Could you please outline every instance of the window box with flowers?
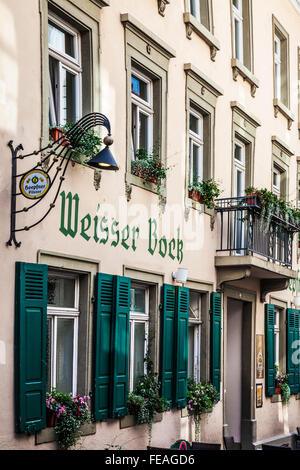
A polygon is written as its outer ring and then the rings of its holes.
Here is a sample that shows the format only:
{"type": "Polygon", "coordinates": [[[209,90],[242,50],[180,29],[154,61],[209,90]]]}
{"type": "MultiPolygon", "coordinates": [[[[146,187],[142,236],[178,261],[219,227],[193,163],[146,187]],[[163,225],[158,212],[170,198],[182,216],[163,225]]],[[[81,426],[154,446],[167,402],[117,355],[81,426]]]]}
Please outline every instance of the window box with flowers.
{"type": "MultiPolygon", "coordinates": [[[[93,128],[85,132],[84,133],[76,145],[72,154],[71,159],[73,163],[85,164],[94,156],[100,151],[101,142],[102,142],[101,138],[97,136],[93,128]]],[[[75,123],[67,123],[65,126],[59,127],[50,128],[50,137],[53,141],[57,141],[62,144],[63,147],[67,144],[64,140],[64,134],[69,131],[74,127],[75,123]]]]}
{"type": "Polygon", "coordinates": [[[49,393],[47,393],[46,401],[47,419],[47,426],[54,426],[57,441],[60,449],[65,450],[75,446],[82,434],[81,428],[84,424],[92,422],[88,404],[90,397],[87,395],[83,396],[79,395],[72,396],[72,394],[58,392],[55,388],[49,393]]]}
{"type": "Polygon", "coordinates": [[[214,386],[210,383],[201,383],[196,382],[193,378],[189,378],[188,382],[187,399],[187,406],[188,414],[193,417],[195,425],[195,441],[198,442],[200,441],[200,426],[201,418],[202,414],[206,413],[212,410],[215,405],[219,400],[219,394],[214,386]]]}
{"type": "Polygon", "coordinates": [[[212,178],[208,180],[200,181],[194,180],[188,187],[189,194],[189,198],[195,201],[205,205],[209,209],[213,209],[215,205],[215,200],[220,194],[219,186],[212,178]]]}
{"type": "Polygon", "coordinates": [[[275,365],[275,375],[276,373],[275,380],[275,394],[281,395],[281,399],[283,404],[289,404],[289,401],[291,393],[289,385],[289,375],[291,374],[284,374],[280,372],[278,367],[279,366],[275,365]]]}
{"type": "Polygon", "coordinates": [[[162,162],[158,152],[154,149],[151,155],[145,149],[141,148],[136,151],[134,160],[132,160],[131,167],[131,173],[136,176],[144,180],[145,183],[149,183],[153,184],[160,198],[162,198],[162,188],[166,179],[169,168],[162,162]]]}

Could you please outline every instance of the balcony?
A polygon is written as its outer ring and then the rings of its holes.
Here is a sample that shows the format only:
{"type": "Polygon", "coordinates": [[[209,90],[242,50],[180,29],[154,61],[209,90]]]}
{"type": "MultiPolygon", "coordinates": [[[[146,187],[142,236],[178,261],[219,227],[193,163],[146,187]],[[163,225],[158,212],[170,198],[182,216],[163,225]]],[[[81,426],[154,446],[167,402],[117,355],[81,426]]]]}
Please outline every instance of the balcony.
{"type": "Polygon", "coordinates": [[[262,298],[266,297],[263,291],[280,290],[286,288],[290,279],[294,279],[296,275],[292,268],[293,264],[293,242],[294,234],[300,231],[300,227],[295,224],[293,220],[287,220],[276,214],[270,214],[267,220],[259,204],[256,196],[241,197],[220,199],[216,201],[216,208],[218,215],[218,238],[217,255],[215,259],[215,263],[219,276],[219,286],[226,281],[249,278],[261,280],[262,298]]]}

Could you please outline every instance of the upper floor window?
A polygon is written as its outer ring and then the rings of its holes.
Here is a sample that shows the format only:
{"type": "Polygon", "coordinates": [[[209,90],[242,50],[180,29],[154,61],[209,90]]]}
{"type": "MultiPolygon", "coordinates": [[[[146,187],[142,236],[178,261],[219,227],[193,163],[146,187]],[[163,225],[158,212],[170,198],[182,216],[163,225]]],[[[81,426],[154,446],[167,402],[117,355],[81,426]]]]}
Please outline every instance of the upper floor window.
{"type": "Polygon", "coordinates": [[[187,0],[187,8],[190,13],[195,17],[197,21],[202,24],[209,30],[211,29],[210,24],[210,0],[187,0]]]}
{"type": "Polygon", "coordinates": [[[189,312],[189,333],[188,346],[189,350],[188,359],[188,377],[193,377],[196,381],[200,381],[200,367],[201,359],[200,361],[201,345],[201,338],[202,310],[203,294],[196,291],[190,291],[189,312]]]}
{"type": "Polygon", "coordinates": [[[232,6],[233,8],[233,39],[234,53],[234,57],[238,59],[239,61],[243,63],[243,4],[242,0],[233,0],[232,6]]]}
{"type": "Polygon", "coordinates": [[[49,15],[48,30],[49,68],[49,120],[50,126],[57,126],[76,121],[81,117],[82,109],[82,77],[81,54],[81,40],[79,32],[72,27],[56,17],[49,15]]]}
{"type": "Polygon", "coordinates": [[[236,139],[234,143],[234,197],[243,197],[245,189],[246,181],[246,145],[241,141],[236,139]]]}
{"type": "Polygon", "coordinates": [[[192,184],[195,182],[201,182],[203,179],[203,152],[204,140],[203,115],[193,108],[191,108],[189,114],[189,183],[192,184]]]}
{"type": "Polygon", "coordinates": [[[273,19],[273,56],[274,78],[274,98],[278,100],[278,102],[283,104],[287,109],[289,106],[289,61],[288,57],[289,39],[287,32],[283,28],[277,21],[274,17],[273,19]]]}
{"type": "Polygon", "coordinates": [[[148,154],[151,152],[153,144],[153,117],[154,113],[153,104],[153,81],[145,75],[133,70],[131,77],[131,96],[132,130],[131,134],[132,138],[132,158],[134,159],[137,151],[140,149],[144,149],[148,154]]]}

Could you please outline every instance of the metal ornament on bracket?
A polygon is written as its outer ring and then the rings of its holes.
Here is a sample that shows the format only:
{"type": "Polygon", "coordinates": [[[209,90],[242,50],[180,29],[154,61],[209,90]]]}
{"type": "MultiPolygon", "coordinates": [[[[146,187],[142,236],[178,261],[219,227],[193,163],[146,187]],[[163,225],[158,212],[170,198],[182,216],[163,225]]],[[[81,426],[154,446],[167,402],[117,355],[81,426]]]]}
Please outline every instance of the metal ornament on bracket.
{"type": "MultiPolygon", "coordinates": [[[[16,233],[29,230],[43,221],[54,207],[60,191],[68,167],[74,150],[80,141],[83,135],[90,129],[97,126],[104,126],[108,132],[108,136],[111,136],[111,130],[110,123],[107,117],[100,113],[90,113],[78,121],[71,129],[61,136],[55,141],[43,148],[25,155],[19,153],[24,150],[22,143],[15,147],[12,140],[8,143],[12,156],[11,206],[10,227],[10,237],[6,244],[8,247],[14,244],[17,248],[21,246],[21,242],[17,241],[16,237],[16,233]],[[44,191],[40,196],[32,197],[33,203],[18,210],[16,209],[17,196],[25,196],[24,191],[17,192],[17,179],[21,180],[35,170],[38,173],[47,175],[49,178],[47,191],[44,191]],[[58,184],[56,192],[52,200],[47,209],[39,219],[30,225],[16,228],[16,219],[18,214],[26,213],[39,204],[51,190],[56,180],[58,184]],[[17,161],[26,158],[38,155],[44,155],[39,162],[32,168],[20,174],[17,173],[17,161]],[[47,174],[43,168],[46,161],[49,161],[47,174]],[[51,179],[49,175],[52,169],[55,172],[51,179]],[[56,168],[55,163],[59,163],[56,168]],[[61,171],[61,176],[58,176],[61,171]]],[[[107,139],[107,145],[113,143],[112,139],[107,139]]]]}

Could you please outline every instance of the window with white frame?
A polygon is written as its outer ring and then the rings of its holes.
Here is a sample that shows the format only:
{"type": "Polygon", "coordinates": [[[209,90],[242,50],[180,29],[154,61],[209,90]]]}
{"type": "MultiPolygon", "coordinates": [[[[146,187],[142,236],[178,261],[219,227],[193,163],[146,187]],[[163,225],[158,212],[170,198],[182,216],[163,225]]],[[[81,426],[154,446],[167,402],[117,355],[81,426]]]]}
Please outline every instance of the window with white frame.
{"type": "Polygon", "coordinates": [[[280,100],[281,98],[281,72],[282,74],[281,65],[281,41],[279,37],[275,34],[274,39],[274,55],[275,81],[275,98],[276,98],[280,100]]]}
{"type": "Polygon", "coordinates": [[[135,284],[133,283],[131,287],[130,310],[130,328],[129,351],[129,388],[131,392],[137,384],[139,377],[146,373],[146,365],[144,361],[148,346],[149,320],[149,288],[141,284],[135,284]]]}
{"type": "Polygon", "coordinates": [[[136,153],[139,150],[145,150],[147,154],[151,153],[153,145],[153,116],[154,112],[153,105],[153,82],[145,75],[133,69],[131,77],[131,127],[132,145],[132,159],[135,159],[136,153]]]}
{"type": "Polygon", "coordinates": [[[204,134],[203,115],[194,108],[190,108],[189,115],[189,183],[192,184],[196,182],[201,182],[203,179],[203,168],[204,164],[203,160],[204,134]]]}
{"type": "Polygon", "coordinates": [[[77,376],[78,342],[79,302],[79,276],[67,273],[50,273],[48,279],[48,296],[47,319],[47,357],[48,361],[47,380],[47,385],[48,391],[55,386],[60,392],[76,394],[77,390],[77,376]]]}
{"type": "Polygon", "coordinates": [[[275,354],[275,363],[279,368],[280,360],[280,315],[281,309],[275,306],[275,321],[274,330],[275,354]]]}
{"type": "Polygon", "coordinates": [[[246,146],[242,141],[236,140],[234,142],[234,197],[240,197],[244,196],[246,177],[246,146]]]}
{"type": "Polygon", "coordinates": [[[190,13],[200,22],[201,22],[201,11],[200,0],[190,0],[188,1],[189,9],[190,13]]]}
{"type": "Polygon", "coordinates": [[[81,42],[80,33],[72,27],[54,15],[49,15],[48,28],[49,71],[49,122],[51,127],[62,126],[68,123],[75,122],[81,117],[82,109],[82,77],[81,54],[81,42]]]}
{"type": "Polygon", "coordinates": [[[242,64],[244,57],[243,51],[244,47],[244,42],[243,35],[244,37],[243,24],[243,0],[232,0],[232,7],[233,29],[233,46],[234,58],[238,59],[242,64]]]}
{"type": "Polygon", "coordinates": [[[189,327],[188,350],[188,377],[193,377],[196,381],[200,381],[200,365],[201,331],[202,317],[201,313],[202,309],[202,300],[203,294],[196,291],[190,290],[189,317],[189,327]]]}
{"type": "Polygon", "coordinates": [[[210,0],[186,0],[186,6],[187,10],[195,19],[209,30],[211,30],[211,8],[212,8],[210,0]]]}
{"type": "Polygon", "coordinates": [[[275,194],[279,199],[281,196],[281,173],[279,169],[276,165],[273,165],[272,182],[272,188],[273,194],[275,194]]]}

